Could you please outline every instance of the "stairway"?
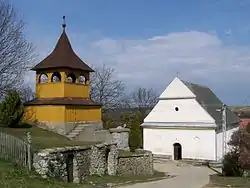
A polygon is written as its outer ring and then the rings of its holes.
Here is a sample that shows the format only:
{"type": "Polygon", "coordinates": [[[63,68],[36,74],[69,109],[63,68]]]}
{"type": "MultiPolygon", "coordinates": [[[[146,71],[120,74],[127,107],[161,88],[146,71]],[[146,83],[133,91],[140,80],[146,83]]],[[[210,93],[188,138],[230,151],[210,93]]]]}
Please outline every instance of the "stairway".
{"type": "Polygon", "coordinates": [[[74,140],[78,137],[76,136],[80,136],[79,135],[84,129],[85,125],[83,124],[77,124],[79,125],[75,125],[77,126],[75,127],[66,135],[69,139],[74,140]]]}
{"type": "Polygon", "coordinates": [[[102,124],[98,122],[94,122],[92,123],[82,123],[77,125],[66,135],[69,139],[74,140],[82,141],[93,142],[97,141],[96,135],[98,132],[101,137],[100,132],[102,135],[103,133],[105,138],[105,135],[102,124]]]}

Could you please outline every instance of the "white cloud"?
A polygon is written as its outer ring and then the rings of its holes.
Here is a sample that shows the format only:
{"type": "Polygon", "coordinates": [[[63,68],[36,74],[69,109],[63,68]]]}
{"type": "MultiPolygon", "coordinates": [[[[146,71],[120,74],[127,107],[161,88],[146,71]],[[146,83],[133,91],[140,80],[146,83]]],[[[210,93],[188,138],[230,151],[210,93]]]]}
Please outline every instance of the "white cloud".
{"type": "Polygon", "coordinates": [[[232,79],[243,79],[244,75],[245,74],[250,71],[250,64],[248,63],[250,59],[250,47],[232,46],[225,46],[221,40],[215,35],[209,33],[193,31],[189,32],[171,33],[164,36],[157,36],[143,40],[130,40],[132,41],[106,39],[93,42],[91,50],[92,55],[90,58],[98,62],[101,60],[107,64],[114,67],[119,73],[121,78],[125,79],[126,83],[131,83],[139,85],[145,85],[153,87],[166,85],[172,77],[176,75],[176,72],[180,72],[180,76],[186,79],[197,80],[201,79],[216,83],[225,83],[232,79]],[[98,50],[99,54],[95,54],[98,50]]]}
{"type": "MultiPolygon", "coordinates": [[[[78,54],[92,64],[96,65],[105,63],[107,65],[114,68],[117,72],[119,78],[124,80],[127,85],[132,87],[139,86],[151,87],[162,90],[179,71],[181,79],[185,79],[204,84],[209,83],[218,88],[228,87],[232,83],[236,84],[241,83],[247,79],[250,71],[250,46],[227,46],[219,39],[217,35],[210,32],[205,32],[191,31],[189,32],[183,32],[171,33],[164,36],[156,36],[146,39],[131,40],[123,39],[117,40],[110,38],[105,38],[95,41],[78,40],[75,36],[72,40],[72,44],[78,54]]],[[[48,48],[53,48],[54,44],[48,48]]]]}

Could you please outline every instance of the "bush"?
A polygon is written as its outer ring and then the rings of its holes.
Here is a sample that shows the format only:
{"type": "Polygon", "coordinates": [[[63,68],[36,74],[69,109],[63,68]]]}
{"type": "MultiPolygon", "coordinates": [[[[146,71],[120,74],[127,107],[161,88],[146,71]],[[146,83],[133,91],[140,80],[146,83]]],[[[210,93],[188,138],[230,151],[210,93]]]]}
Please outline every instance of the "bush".
{"type": "Polygon", "coordinates": [[[0,104],[0,126],[9,127],[17,127],[20,125],[21,125],[24,112],[24,108],[21,101],[21,98],[18,92],[14,90],[12,90],[8,92],[4,99],[0,104]]]}
{"type": "Polygon", "coordinates": [[[223,160],[223,164],[222,171],[225,177],[226,176],[242,176],[243,172],[243,170],[240,166],[239,164],[239,160],[240,154],[238,150],[235,149],[225,155],[223,160]]]}
{"type": "Polygon", "coordinates": [[[111,123],[112,123],[110,119],[109,119],[105,121],[104,124],[104,129],[108,129],[107,130],[111,128],[111,123]]]}
{"type": "Polygon", "coordinates": [[[142,136],[140,124],[140,113],[138,112],[136,112],[130,127],[128,128],[130,128],[129,139],[129,146],[131,151],[134,152],[136,148],[137,149],[141,148],[142,144],[142,136]]]}
{"type": "Polygon", "coordinates": [[[250,123],[248,123],[246,127],[247,134],[248,133],[250,133],[250,123]]]}

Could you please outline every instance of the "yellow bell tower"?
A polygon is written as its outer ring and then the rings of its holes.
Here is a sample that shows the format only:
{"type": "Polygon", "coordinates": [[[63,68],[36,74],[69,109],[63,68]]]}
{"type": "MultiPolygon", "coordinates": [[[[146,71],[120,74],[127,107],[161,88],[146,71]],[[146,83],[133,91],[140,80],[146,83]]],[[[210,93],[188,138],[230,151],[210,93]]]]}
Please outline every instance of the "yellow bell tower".
{"type": "Polygon", "coordinates": [[[61,35],[52,53],[30,70],[36,71],[36,98],[26,103],[26,112],[25,117],[27,120],[40,122],[49,126],[54,129],[58,129],[65,134],[72,129],[72,126],[76,123],[82,123],[101,122],[101,106],[95,103],[90,99],[89,92],[89,85],[90,73],[95,71],[78,57],[72,48],[66,32],[65,16],[63,17],[64,23],[62,24],[63,30],[61,35]]]}

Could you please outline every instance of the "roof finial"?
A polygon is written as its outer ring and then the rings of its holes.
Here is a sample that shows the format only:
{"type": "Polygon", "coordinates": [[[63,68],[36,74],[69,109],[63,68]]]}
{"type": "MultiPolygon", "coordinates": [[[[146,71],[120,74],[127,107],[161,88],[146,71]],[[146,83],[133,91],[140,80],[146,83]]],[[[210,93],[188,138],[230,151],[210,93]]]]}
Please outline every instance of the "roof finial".
{"type": "Polygon", "coordinates": [[[66,27],[65,16],[63,16],[63,23],[62,26],[64,30],[66,27]]]}
{"type": "Polygon", "coordinates": [[[178,77],[179,79],[180,73],[178,70],[176,73],[176,77],[178,77]]]}

